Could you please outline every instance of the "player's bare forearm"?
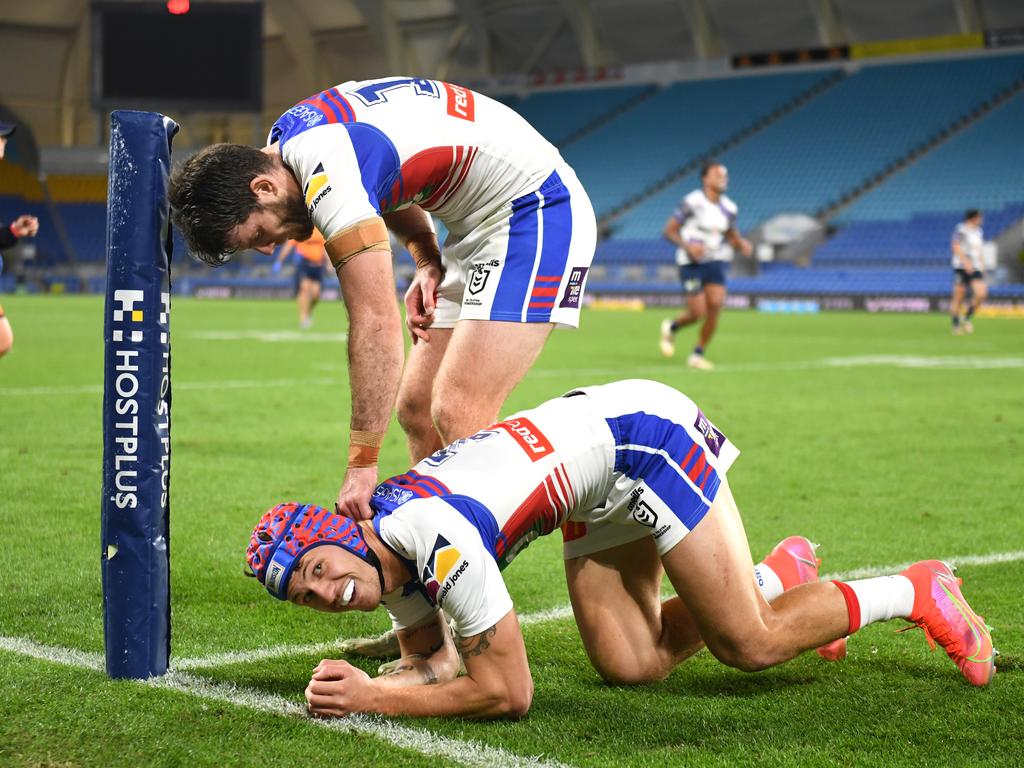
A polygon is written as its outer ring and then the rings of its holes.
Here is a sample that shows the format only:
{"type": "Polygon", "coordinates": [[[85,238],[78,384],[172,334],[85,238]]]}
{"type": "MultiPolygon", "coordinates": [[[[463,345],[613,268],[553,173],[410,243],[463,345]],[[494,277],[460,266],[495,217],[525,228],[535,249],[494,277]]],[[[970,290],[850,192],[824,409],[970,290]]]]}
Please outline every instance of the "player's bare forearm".
{"type": "Polygon", "coordinates": [[[672,217],[665,224],[662,234],[667,240],[679,248],[685,248],[685,243],[679,232],[682,223],[672,217]]]}
{"type": "Polygon", "coordinates": [[[385,214],[383,218],[388,228],[409,250],[418,267],[424,266],[427,262],[440,265],[440,249],[429,214],[418,206],[414,205],[406,209],[385,214]]]}
{"type": "Polygon", "coordinates": [[[460,659],[441,611],[436,611],[433,615],[417,626],[402,629],[397,632],[402,657],[391,671],[376,678],[380,686],[402,687],[412,685],[431,685],[455,679],[459,672],[460,659]]]}
{"type": "Polygon", "coordinates": [[[401,319],[396,299],[390,251],[368,251],[355,257],[339,270],[339,278],[350,321],[348,345],[348,352],[352,401],[351,429],[379,432],[386,432],[397,393],[404,354],[401,319]]]}
{"type": "Polygon", "coordinates": [[[345,661],[322,662],[307,690],[307,699],[314,714],[342,716],[354,712],[372,712],[396,716],[451,716],[476,719],[524,716],[528,710],[533,696],[533,683],[517,618],[512,611],[495,625],[469,638],[460,638],[459,644],[469,674],[434,684],[427,691],[420,685],[394,686],[385,678],[365,679],[365,673],[354,671],[345,661]]]}

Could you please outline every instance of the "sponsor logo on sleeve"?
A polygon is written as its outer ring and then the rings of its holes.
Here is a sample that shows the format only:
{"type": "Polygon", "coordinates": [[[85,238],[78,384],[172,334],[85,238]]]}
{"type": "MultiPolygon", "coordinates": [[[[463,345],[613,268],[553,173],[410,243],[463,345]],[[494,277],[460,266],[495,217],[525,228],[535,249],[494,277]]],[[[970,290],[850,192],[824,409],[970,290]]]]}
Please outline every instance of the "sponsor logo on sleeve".
{"type": "Polygon", "coordinates": [[[589,267],[574,267],[571,271],[559,308],[578,308],[580,303],[584,281],[589,267]]]}
{"type": "Polygon", "coordinates": [[[698,409],[697,416],[694,426],[702,435],[707,446],[717,458],[726,440],[725,436],[706,418],[702,412],[698,409]]]}
{"type": "Polygon", "coordinates": [[[492,427],[505,430],[520,446],[533,462],[537,461],[553,452],[554,448],[550,442],[544,435],[530,420],[521,417],[500,422],[492,427]]]}
{"type": "Polygon", "coordinates": [[[475,120],[475,109],[474,96],[473,92],[461,87],[447,83],[443,83],[447,94],[447,112],[450,116],[466,120],[471,122],[475,120]]]}
{"type": "Polygon", "coordinates": [[[438,534],[431,552],[427,559],[421,576],[421,580],[431,600],[436,604],[440,605],[451,589],[469,568],[469,561],[463,558],[459,550],[442,536],[438,534]]]}
{"type": "Polygon", "coordinates": [[[332,189],[322,163],[319,163],[316,167],[303,189],[305,201],[311,215],[322,200],[332,189]]]}

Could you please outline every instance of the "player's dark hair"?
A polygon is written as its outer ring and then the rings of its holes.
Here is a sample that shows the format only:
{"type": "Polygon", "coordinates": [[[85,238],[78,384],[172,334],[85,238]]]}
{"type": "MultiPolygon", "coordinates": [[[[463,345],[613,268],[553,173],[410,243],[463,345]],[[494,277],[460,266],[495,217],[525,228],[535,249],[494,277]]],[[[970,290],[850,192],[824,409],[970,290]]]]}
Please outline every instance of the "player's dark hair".
{"type": "Polygon", "coordinates": [[[966,211],[964,215],[964,220],[967,221],[975,218],[980,215],[981,211],[975,208],[971,208],[966,211]]]}
{"type": "Polygon", "coordinates": [[[220,266],[228,261],[230,249],[229,233],[261,207],[250,185],[253,178],[272,169],[273,158],[259,149],[237,144],[220,143],[209,146],[190,158],[171,174],[168,193],[173,221],[184,237],[189,249],[196,258],[212,266],[220,266]]]}
{"type": "Polygon", "coordinates": [[[701,179],[707,178],[706,177],[711,170],[711,169],[717,166],[721,165],[721,163],[717,161],[706,161],[701,167],[701,179]]]}

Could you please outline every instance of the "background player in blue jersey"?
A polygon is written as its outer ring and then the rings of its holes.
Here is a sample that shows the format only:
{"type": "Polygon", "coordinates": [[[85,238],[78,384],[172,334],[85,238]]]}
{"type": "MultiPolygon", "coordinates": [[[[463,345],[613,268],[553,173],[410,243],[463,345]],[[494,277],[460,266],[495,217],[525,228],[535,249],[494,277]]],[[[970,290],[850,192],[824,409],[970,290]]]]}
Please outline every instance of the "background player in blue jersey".
{"type": "Polygon", "coordinates": [[[398,632],[403,657],[393,671],[374,679],[342,660],[321,660],[305,692],[311,713],[339,717],[356,712],[477,717],[522,716],[532,704],[533,682],[519,623],[500,571],[533,539],[562,528],[568,592],[585,650],[601,677],[615,684],[661,681],[675,666],[706,645],[721,662],[750,672],[776,665],[814,647],[833,660],[846,654],[844,637],[873,622],[902,616],[918,624],[944,648],[971,684],[988,685],[995,670],[989,628],[968,606],[947,564],[922,560],[895,576],[819,583],[814,547],[803,537],[787,537],[755,568],[725,474],[740,452],[691,400],[660,383],[637,380],[581,389],[501,421],[426,458],[406,474],[387,479],[374,491],[372,520],[355,522],[316,505],[280,504],[267,512],[254,529],[247,552],[248,566],[274,597],[323,611],[370,611],[384,604],[398,632]],[[661,600],[662,574],[666,572],[678,596],[661,600]],[[454,642],[438,608],[451,618],[454,642]],[[457,678],[460,652],[468,674],[457,678]]]}
{"type": "Polygon", "coordinates": [[[735,226],[739,207],[724,193],[728,187],[728,171],[721,163],[708,163],[702,170],[702,187],[688,194],[665,224],[662,235],[677,247],[676,260],[679,267],[687,309],[674,319],[664,319],[661,328],[660,349],[669,358],[675,351],[674,336],[678,330],[703,319],[697,343],[687,360],[689,367],[708,370],[714,366],[705,358],[704,353],[714,334],[726,295],[726,275],[732,252],[726,242],[745,256],[751,256],[752,244],[740,235],[735,226]]]}
{"type": "Polygon", "coordinates": [[[534,362],[554,325],[575,327],[597,235],[594,213],[584,190],[556,149],[509,107],[459,86],[421,78],[397,77],[341,84],[305,99],[275,121],[264,149],[228,144],[213,145],[194,156],[172,175],[169,193],[175,221],[196,257],[215,265],[225,263],[236,250],[251,248],[267,253],[287,239],[308,239],[314,225],[323,233],[349,315],[348,351],[352,398],[349,463],[337,501],[338,509],[356,520],[370,517],[369,499],[377,483],[377,453],[397,400],[397,416],[407,435],[411,459],[415,461],[495,420],[502,403],[534,362]],[[415,343],[403,370],[401,321],[396,300],[388,229],[412,254],[418,269],[405,298],[406,322],[415,343]],[[443,221],[450,232],[442,254],[429,213],[443,221]]]}

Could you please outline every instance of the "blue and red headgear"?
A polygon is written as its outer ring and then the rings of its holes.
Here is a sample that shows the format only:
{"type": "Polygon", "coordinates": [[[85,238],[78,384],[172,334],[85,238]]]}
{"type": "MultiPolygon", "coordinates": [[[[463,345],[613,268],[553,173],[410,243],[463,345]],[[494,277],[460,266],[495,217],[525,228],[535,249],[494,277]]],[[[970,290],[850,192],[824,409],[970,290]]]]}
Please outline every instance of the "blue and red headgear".
{"type": "Polygon", "coordinates": [[[317,505],[302,505],[292,502],[277,505],[265,513],[254,529],[246,554],[248,564],[252,572],[274,597],[286,601],[288,580],[296,564],[305,552],[320,545],[332,544],[341,547],[374,566],[380,579],[383,593],[383,577],[379,559],[366,543],[358,526],[350,519],[317,505]]]}

